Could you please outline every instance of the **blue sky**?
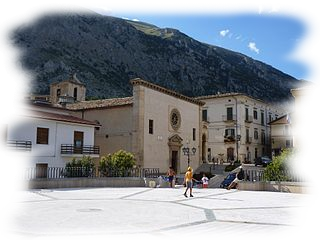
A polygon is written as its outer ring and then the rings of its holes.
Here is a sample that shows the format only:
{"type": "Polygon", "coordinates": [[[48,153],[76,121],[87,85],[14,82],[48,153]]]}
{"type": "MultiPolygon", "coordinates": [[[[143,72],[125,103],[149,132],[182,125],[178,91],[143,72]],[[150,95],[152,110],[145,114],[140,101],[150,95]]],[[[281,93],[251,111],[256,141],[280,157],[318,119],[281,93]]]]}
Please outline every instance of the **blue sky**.
{"type": "Polygon", "coordinates": [[[177,29],[195,39],[199,41],[229,49],[234,51],[239,52],[266,63],[298,79],[306,79],[308,75],[308,68],[303,62],[299,62],[290,57],[292,52],[302,39],[306,32],[306,28],[303,23],[296,19],[274,14],[274,15],[253,14],[215,15],[161,15],[129,14],[113,13],[113,16],[150,23],[162,28],[169,27],[177,29]]]}

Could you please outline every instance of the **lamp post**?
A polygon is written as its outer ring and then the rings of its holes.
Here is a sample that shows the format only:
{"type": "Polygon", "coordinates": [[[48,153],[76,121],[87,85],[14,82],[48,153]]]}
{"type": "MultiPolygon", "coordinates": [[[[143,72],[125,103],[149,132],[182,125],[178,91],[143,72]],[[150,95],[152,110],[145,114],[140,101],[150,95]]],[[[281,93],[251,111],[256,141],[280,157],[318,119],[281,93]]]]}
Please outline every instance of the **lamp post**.
{"type": "Polygon", "coordinates": [[[188,159],[188,168],[190,165],[190,155],[195,155],[196,151],[196,148],[194,147],[191,149],[187,146],[188,147],[184,147],[182,148],[184,156],[185,155],[187,155],[188,159]]]}

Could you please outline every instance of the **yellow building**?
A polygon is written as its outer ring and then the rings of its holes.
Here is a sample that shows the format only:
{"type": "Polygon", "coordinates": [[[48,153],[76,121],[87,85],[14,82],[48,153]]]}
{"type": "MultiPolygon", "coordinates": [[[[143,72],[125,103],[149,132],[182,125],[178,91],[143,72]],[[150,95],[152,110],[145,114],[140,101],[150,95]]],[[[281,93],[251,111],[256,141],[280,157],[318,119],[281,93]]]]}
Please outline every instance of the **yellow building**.
{"type": "Polygon", "coordinates": [[[296,112],[294,128],[293,139],[293,147],[300,147],[304,152],[305,156],[313,157],[320,160],[320,84],[300,88],[292,89],[291,92],[295,99],[296,112]]]}

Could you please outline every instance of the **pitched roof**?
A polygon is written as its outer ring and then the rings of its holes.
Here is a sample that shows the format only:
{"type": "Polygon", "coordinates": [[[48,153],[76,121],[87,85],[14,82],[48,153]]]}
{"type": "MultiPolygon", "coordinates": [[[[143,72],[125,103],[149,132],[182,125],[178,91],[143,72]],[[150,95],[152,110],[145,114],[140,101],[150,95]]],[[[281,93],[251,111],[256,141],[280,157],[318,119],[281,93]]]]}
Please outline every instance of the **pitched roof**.
{"type": "Polygon", "coordinates": [[[280,117],[279,118],[274,120],[268,123],[271,125],[290,124],[290,114],[285,114],[287,115],[284,115],[280,117]]]}
{"type": "Polygon", "coordinates": [[[100,125],[95,122],[91,121],[90,121],[76,117],[70,115],[65,113],[57,113],[45,111],[38,110],[32,109],[32,110],[28,112],[27,116],[33,118],[49,120],[64,122],[81,124],[87,125],[98,126],[100,125]]]}
{"type": "Polygon", "coordinates": [[[183,100],[195,104],[202,106],[205,104],[205,103],[195,98],[192,98],[181,94],[171,90],[165,88],[160,86],[146,81],[139,78],[135,78],[130,81],[132,85],[141,85],[149,88],[166,94],[183,100]]]}
{"type": "Polygon", "coordinates": [[[103,99],[99,100],[83,101],[70,104],[67,104],[66,107],[67,109],[72,110],[92,109],[101,108],[107,108],[120,106],[131,105],[133,104],[133,97],[127,97],[123,98],[103,99]]]}

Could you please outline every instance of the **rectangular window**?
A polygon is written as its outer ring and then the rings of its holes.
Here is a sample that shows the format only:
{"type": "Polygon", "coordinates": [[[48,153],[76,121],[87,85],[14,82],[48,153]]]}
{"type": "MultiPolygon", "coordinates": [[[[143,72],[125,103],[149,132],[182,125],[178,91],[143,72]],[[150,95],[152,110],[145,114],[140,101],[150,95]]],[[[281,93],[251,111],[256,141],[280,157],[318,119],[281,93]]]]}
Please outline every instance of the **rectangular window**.
{"type": "Polygon", "coordinates": [[[36,138],[37,136],[36,143],[39,144],[48,144],[49,134],[49,128],[44,128],[38,127],[37,130],[37,134],[36,138]]]}
{"type": "Polygon", "coordinates": [[[290,148],[291,146],[291,141],[290,140],[286,140],[286,148],[290,148]]]}
{"type": "Polygon", "coordinates": [[[203,121],[207,121],[207,110],[205,109],[203,110],[202,111],[202,119],[203,121]]]}
{"type": "Polygon", "coordinates": [[[193,128],[193,141],[196,141],[196,128],[193,128]]]}
{"type": "Polygon", "coordinates": [[[269,122],[273,121],[272,120],[272,115],[273,114],[269,113],[269,122]]]}
{"type": "Polygon", "coordinates": [[[264,145],[265,143],[265,132],[263,129],[261,132],[261,144],[264,145]]]}
{"type": "Polygon", "coordinates": [[[320,156],[320,138],[315,138],[314,140],[313,138],[313,143],[314,155],[316,156],[320,156]]]}
{"type": "Polygon", "coordinates": [[[261,125],[264,125],[264,121],[265,123],[264,118],[264,113],[265,112],[261,111],[261,125]]]}
{"type": "Polygon", "coordinates": [[[259,130],[255,128],[254,131],[254,139],[257,140],[259,136],[258,131],[259,130]]]}
{"type": "Polygon", "coordinates": [[[313,104],[312,107],[313,116],[313,120],[320,120],[320,104],[313,104]]]}
{"type": "Polygon", "coordinates": [[[74,93],[73,94],[74,100],[77,100],[77,97],[78,93],[77,88],[74,88],[74,93]]]}
{"type": "Polygon", "coordinates": [[[225,129],[225,136],[231,136],[235,137],[235,129],[225,129]]]}
{"type": "Polygon", "coordinates": [[[153,127],[154,129],[154,121],[150,119],[149,120],[149,134],[153,134],[154,130],[153,127]]]}
{"type": "Polygon", "coordinates": [[[245,120],[248,121],[249,121],[249,109],[247,108],[245,108],[245,120]]]}
{"type": "Polygon", "coordinates": [[[246,143],[249,143],[250,141],[250,135],[249,128],[247,128],[246,131],[246,143]]]}
{"type": "Polygon", "coordinates": [[[227,120],[233,120],[233,108],[232,107],[228,107],[227,110],[227,120]]]}
{"type": "Polygon", "coordinates": [[[253,113],[255,121],[256,120],[258,119],[258,115],[257,110],[254,110],[253,113]]]}

